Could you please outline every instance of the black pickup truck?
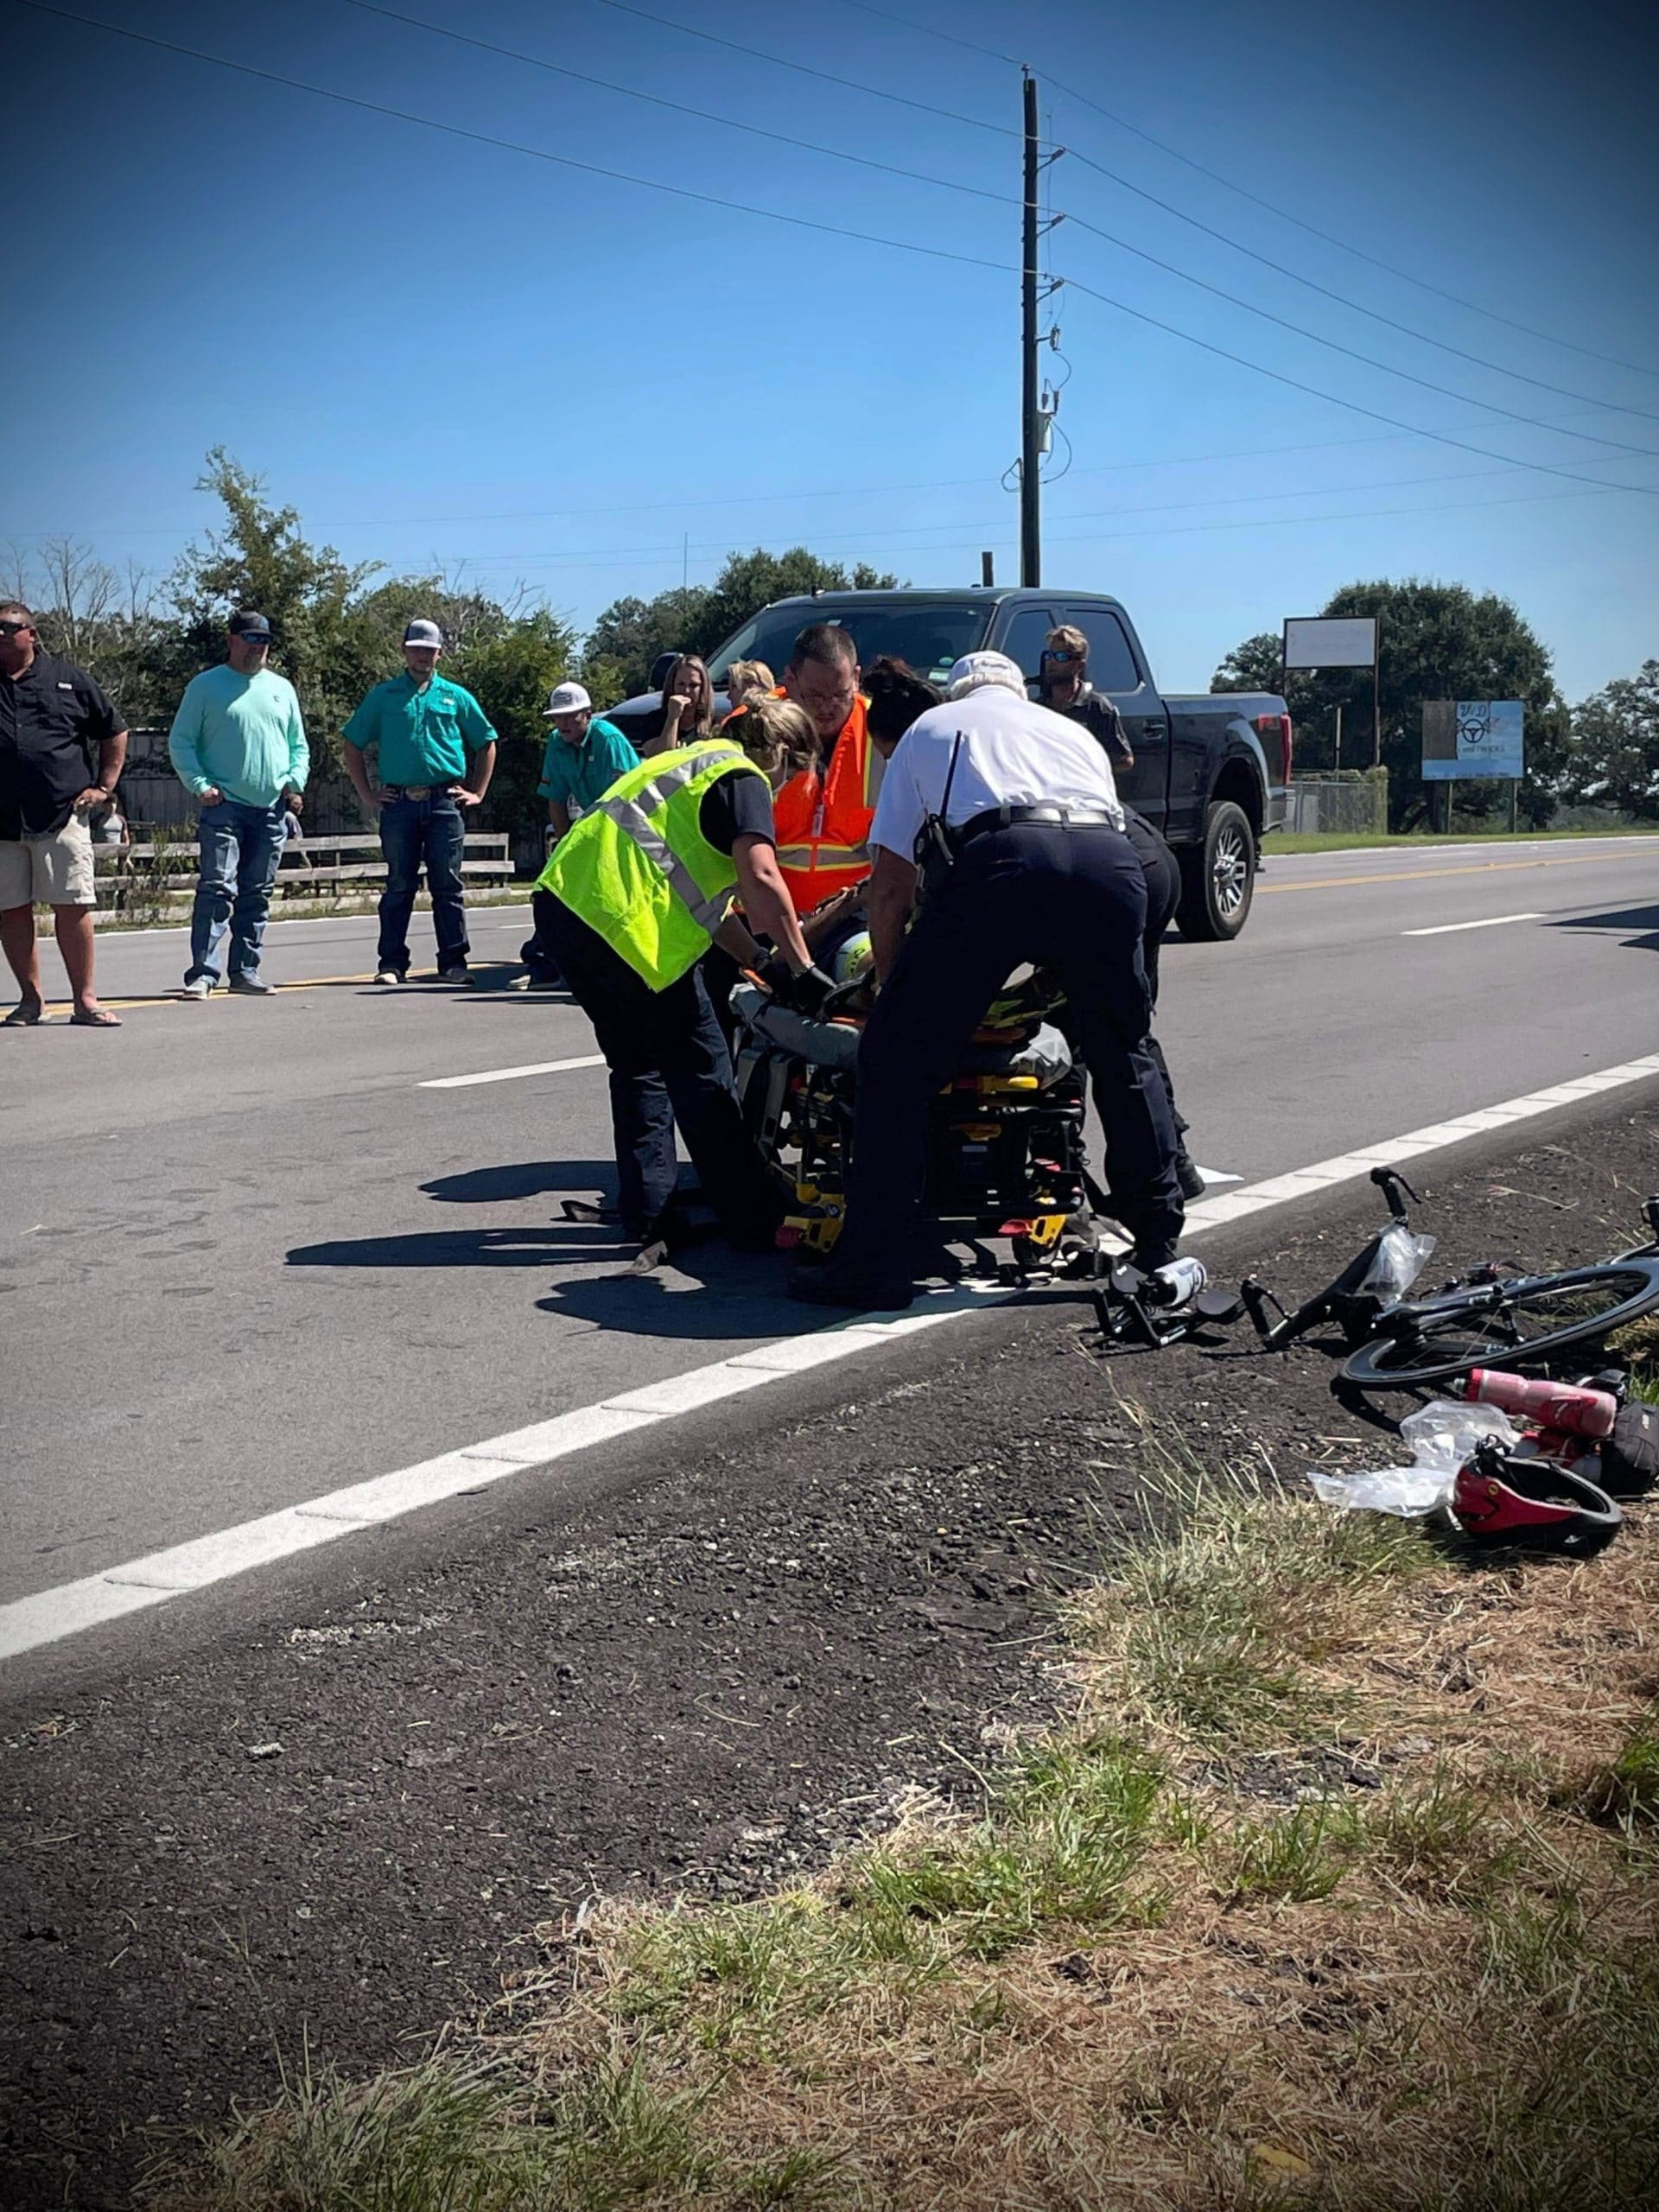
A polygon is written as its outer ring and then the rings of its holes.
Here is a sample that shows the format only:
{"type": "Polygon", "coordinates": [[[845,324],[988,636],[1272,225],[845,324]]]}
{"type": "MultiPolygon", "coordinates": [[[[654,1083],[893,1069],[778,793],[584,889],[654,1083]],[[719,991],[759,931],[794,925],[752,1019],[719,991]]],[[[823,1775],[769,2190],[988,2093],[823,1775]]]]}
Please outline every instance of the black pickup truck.
{"type": "MultiPolygon", "coordinates": [[[[1282,823],[1291,767],[1292,726],[1283,699],[1266,694],[1164,695],[1158,691],[1133,625],[1120,602],[1109,597],[1072,590],[983,588],[834,592],[776,601],[751,619],[709,659],[717,691],[733,660],[759,658],[780,675],[799,629],[813,622],[841,623],[853,633],[862,664],[892,654],[937,683],[964,652],[983,648],[1003,652],[1021,667],[1034,694],[1045,634],[1058,624],[1074,625],[1089,639],[1089,681],[1118,709],[1135,762],[1119,779],[1122,795],[1161,830],[1179,858],[1185,883],[1179,924],[1187,938],[1230,939],[1238,935],[1249,913],[1262,835],[1282,823]]],[[[606,709],[607,718],[638,741],[653,737],[660,728],[661,695],[650,692],[606,709]]]]}

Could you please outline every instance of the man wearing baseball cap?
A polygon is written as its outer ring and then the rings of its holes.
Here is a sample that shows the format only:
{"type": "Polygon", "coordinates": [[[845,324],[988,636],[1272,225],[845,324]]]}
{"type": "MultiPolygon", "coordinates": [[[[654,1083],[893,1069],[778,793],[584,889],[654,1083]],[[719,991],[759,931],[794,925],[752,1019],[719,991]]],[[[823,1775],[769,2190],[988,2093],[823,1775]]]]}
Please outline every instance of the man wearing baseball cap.
{"type": "MultiPolygon", "coordinates": [[[[611,722],[594,714],[589,693],[582,683],[567,679],[552,688],[543,715],[550,724],[538,792],[548,802],[548,851],[568,833],[572,824],[620,776],[639,766],[639,756],[626,735],[611,722]]],[[[521,948],[529,988],[560,988],[563,983],[545,924],[552,894],[539,889],[532,893],[533,934],[521,948]]]]}
{"type": "Polygon", "coordinates": [[[177,774],[199,801],[200,871],[192,917],[190,959],[183,995],[205,1000],[220,980],[219,950],[229,925],[228,987],[234,993],[264,996],[271,988],[259,975],[261,947],[284,839],[288,807],[298,810],[310,760],[298,699],[293,685],[267,665],[273,632],[267,617],[255,611],[238,611],[229,618],[226,662],[195,677],[186,688],[169,733],[168,753],[177,774]]]}
{"type": "Polygon", "coordinates": [[[394,987],[404,982],[411,959],[407,935],[423,867],[431,899],[440,981],[466,983],[469,948],[464,911],[462,867],[466,814],[482,802],[493,772],[498,737],[479,702],[469,691],[435,672],[444,640],[437,622],[419,617],[408,622],[404,639],[404,673],[373,687],[344,726],[345,763],[360,801],[378,820],[388,880],[380,902],[376,982],[394,987]],[[366,756],[375,756],[372,781],[366,756]]]}

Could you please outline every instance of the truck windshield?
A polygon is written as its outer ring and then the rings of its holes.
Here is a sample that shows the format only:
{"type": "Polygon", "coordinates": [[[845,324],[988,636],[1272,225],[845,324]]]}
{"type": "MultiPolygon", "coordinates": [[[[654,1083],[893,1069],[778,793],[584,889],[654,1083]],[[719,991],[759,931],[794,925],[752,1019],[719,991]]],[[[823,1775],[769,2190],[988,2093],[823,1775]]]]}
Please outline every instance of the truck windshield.
{"type": "Polygon", "coordinates": [[[717,690],[734,659],[758,659],[766,664],[780,681],[797,634],[816,620],[847,627],[854,637],[861,664],[867,667],[884,654],[900,658],[924,677],[940,683],[955,660],[980,645],[989,621],[990,607],[967,600],[912,601],[874,597],[867,605],[839,599],[817,613],[801,604],[764,610],[747,624],[709,660],[710,674],[717,690]]]}

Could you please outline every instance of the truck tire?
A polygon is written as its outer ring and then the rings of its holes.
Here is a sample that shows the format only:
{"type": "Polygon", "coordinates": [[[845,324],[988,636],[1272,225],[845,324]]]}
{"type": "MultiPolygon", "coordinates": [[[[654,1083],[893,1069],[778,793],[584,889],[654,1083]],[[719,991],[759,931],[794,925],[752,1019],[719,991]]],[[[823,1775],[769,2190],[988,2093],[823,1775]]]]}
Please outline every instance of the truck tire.
{"type": "Polygon", "coordinates": [[[1208,810],[1202,846],[1183,849],[1179,855],[1184,884],[1177,917],[1183,937],[1194,941],[1232,940],[1241,932],[1250,910],[1257,860],[1256,839],[1249,817],[1236,803],[1225,800],[1212,803],[1208,810]]]}

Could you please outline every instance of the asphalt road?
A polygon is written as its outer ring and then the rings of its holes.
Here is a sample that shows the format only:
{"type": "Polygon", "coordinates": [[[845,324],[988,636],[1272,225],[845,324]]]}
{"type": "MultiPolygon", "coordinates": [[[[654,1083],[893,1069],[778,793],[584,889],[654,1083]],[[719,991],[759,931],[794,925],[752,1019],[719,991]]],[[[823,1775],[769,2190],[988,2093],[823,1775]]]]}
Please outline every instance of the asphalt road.
{"type": "MultiPolygon", "coordinates": [[[[603,1193],[611,1174],[604,1070],[589,1065],[439,1089],[434,1082],[590,1058],[587,1021],[563,1000],[419,985],[389,992],[371,986],[374,923],[368,918],[274,925],[266,949],[273,999],[178,1003],[183,933],[108,936],[99,943],[99,988],[126,1024],[103,1034],[54,1025],[0,1036],[0,1280],[7,1484],[0,1503],[0,1603],[817,1325],[783,1301],[779,1262],[699,1253],[696,1272],[619,1279],[618,1250],[601,1233],[553,1223],[560,1196],[603,1193]]],[[[1234,946],[1169,945],[1159,1024],[1201,1161],[1253,1181],[1659,1048],[1659,840],[1300,856],[1270,862],[1246,935],[1234,946]]],[[[474,958],[509,963],[525,927],[523,912],[480,909],[474,958]]]]}

